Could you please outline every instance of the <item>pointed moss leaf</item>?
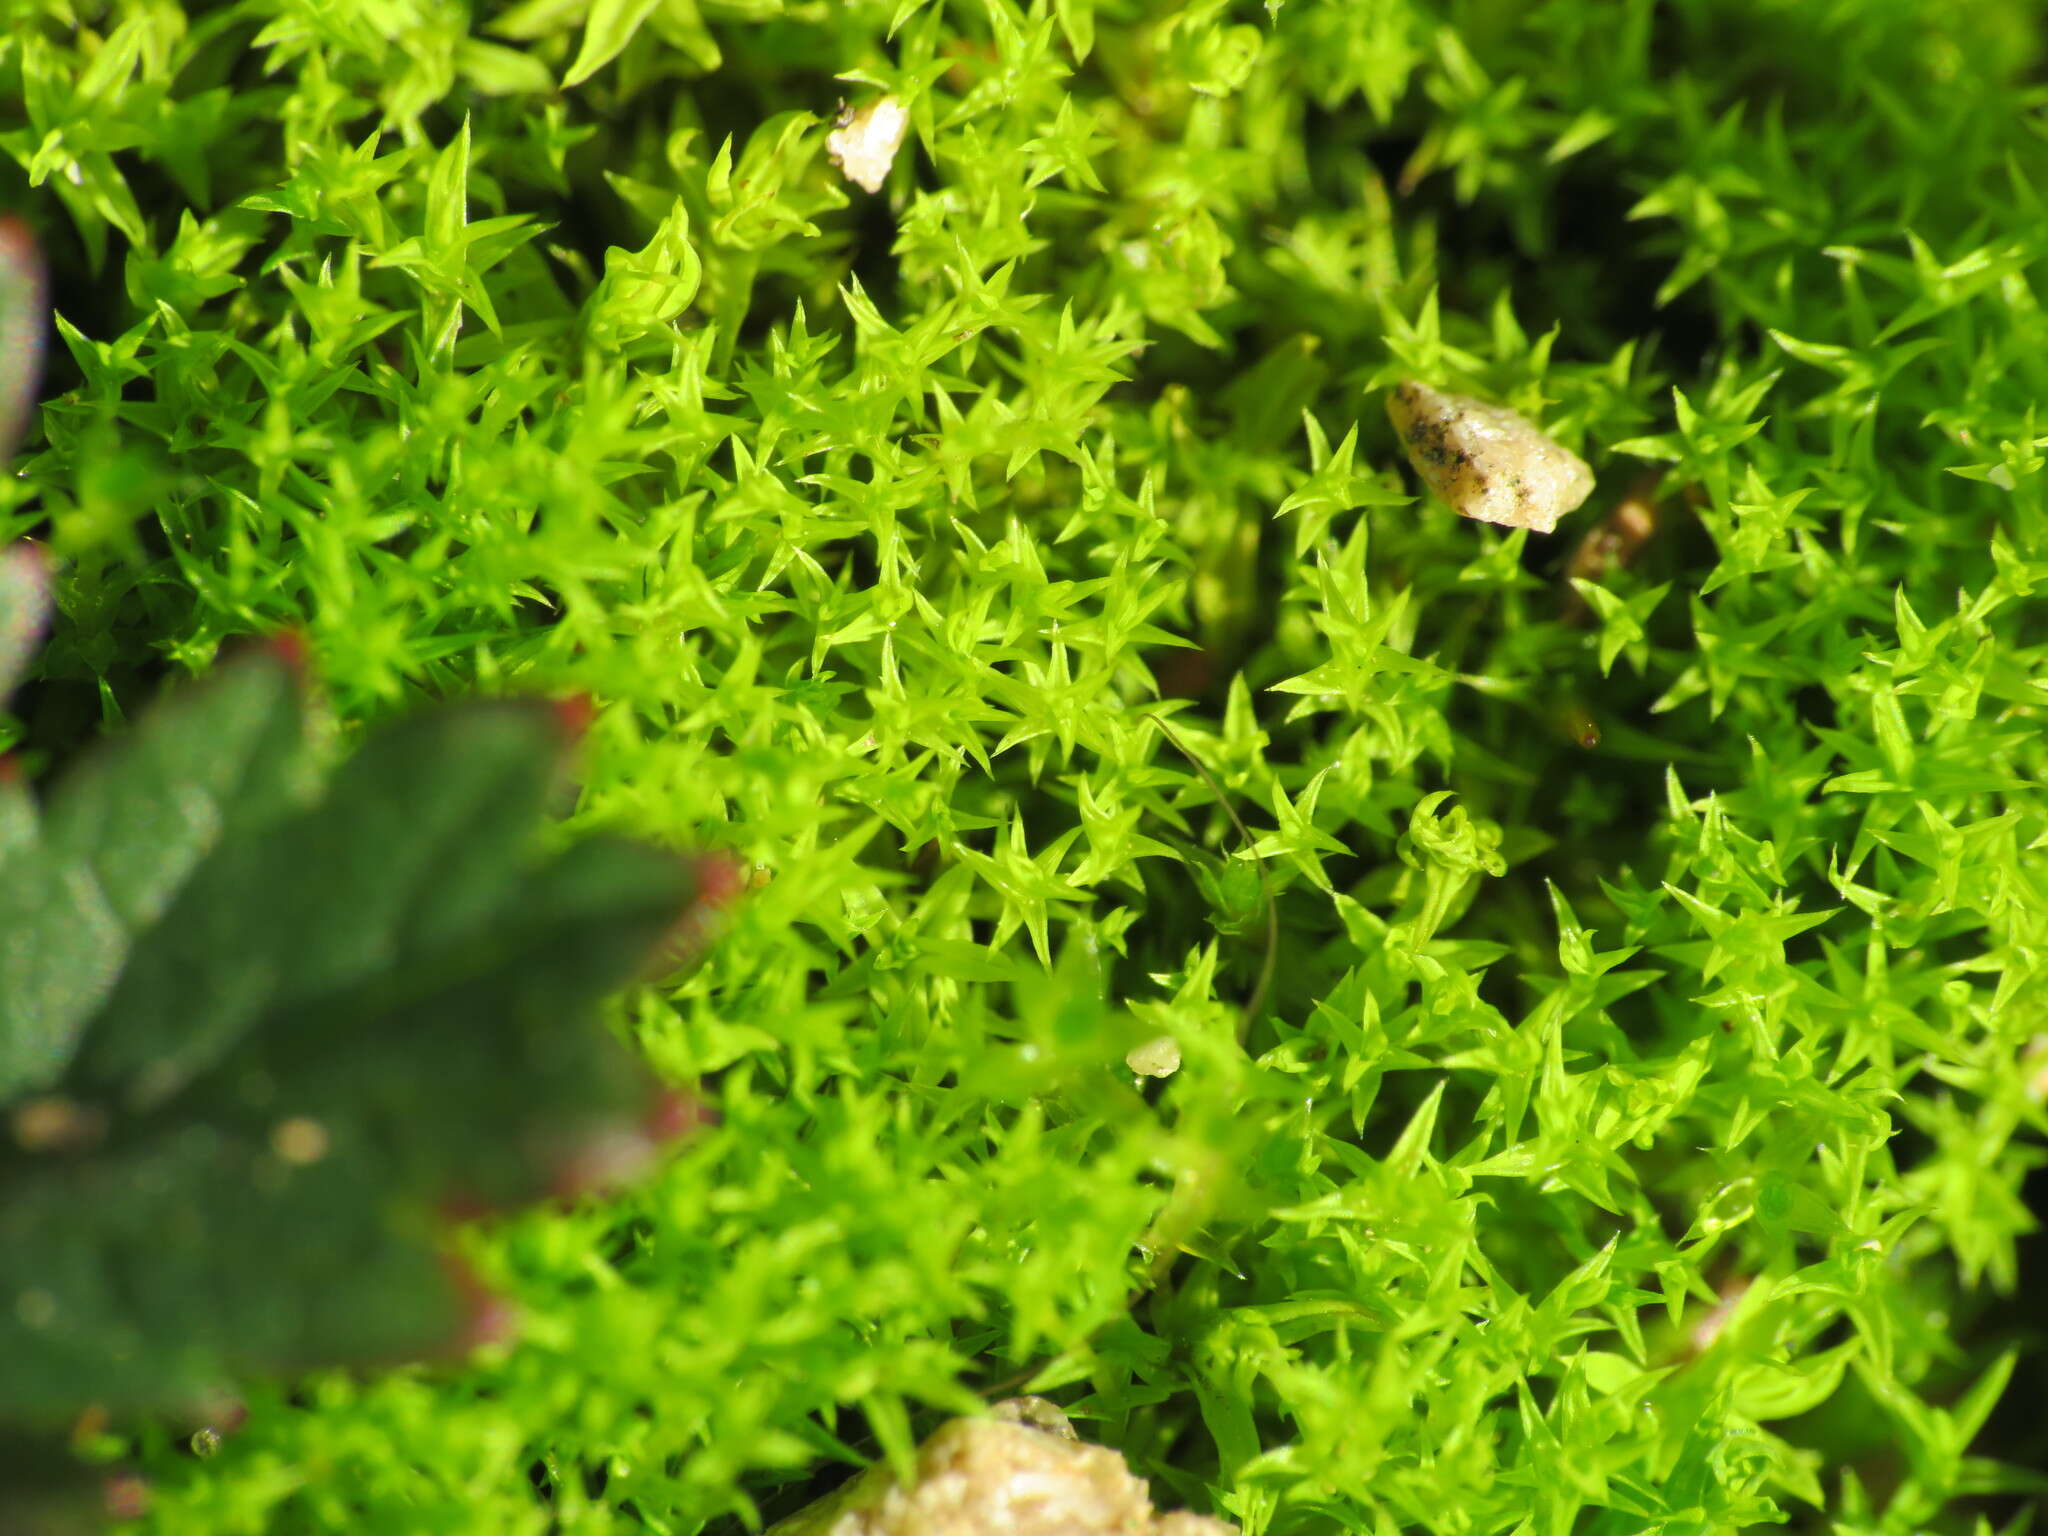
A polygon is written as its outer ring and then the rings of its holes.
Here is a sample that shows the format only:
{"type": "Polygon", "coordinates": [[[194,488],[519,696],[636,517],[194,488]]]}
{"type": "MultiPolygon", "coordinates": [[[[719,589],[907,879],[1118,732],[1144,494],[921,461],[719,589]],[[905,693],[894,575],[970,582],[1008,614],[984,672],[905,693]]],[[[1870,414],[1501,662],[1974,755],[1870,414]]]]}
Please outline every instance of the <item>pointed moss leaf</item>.
{"type": "Polygon", "coordinates": [[[1095,29],[1094,0],[1055,0],[1054,12],[1077,60],[1085,60],[1092,49],[1095,29]]]}
{"type": "Polygon", "coordinates": [[[108,1151],[76,1158],[15,1159],[5,1170],[7,1197],[0,1204],[0,1291],[16,1302],[0,1311],[0,1417],[49,1423],[95,1401],[112,1408],[173,1407],[218,1391],[241,1369],[289,1370],[339,1362],[401,1359],[444,1338],[456,1319],[456,1300],[421,1224],[411,1233],[390,1219],[381,1185],[388,1154],[344,1124],[326,1131],[327,1143],[315,1159],[272,1130],[179,1122],[108,1151]]]}
{"type": "Polygon", "coordinates": [[[54,1083],[71,1061],[82,1025],[114,984],[124,943],[121,927],[89,872],[51,857],[44,843],[32,800],[23,784],[11,777],[0,777],[0,1103],[54,1083]]]}
{"type": "MultiPolygon", "coordinates": [[[[0,219],[0,463],[11,457],[26,422],[38,382],[47,320],[47,307],[43,263],[30,233],[18,220],[0,219]]],[[[5,672],[0,668],[0,695],[4,695],[5,672]]]]}
{"type": "Polygon", "coordinates": [[[564,89],[574,87],[598,71],[624,49],[658,4],[660,0],[595,0],[590,8],[583,38],[577,54],[563,80],[564,89]]]}
{"type": "Polygon", "coordinates": [[[47,561],[36,547],[22,542],[0,552],[0,707],[10,697],[47,622],[51,600],[47,561]]]}
{"type": "Polygon", "coordinates": [[[341,767],[317,806],[265,828],[230,835],[153,929],[141,938],[80,1064],[93,1085],[115,1087],[130,1105],[157,1104],[212,1064],[264,1016],[342,998],[373,980],[403,976],[406,960],[434,952],[477,930],[506,897],[530,853],[532,835],[561,743],[560,724],[544,705],[488,704],[433,712],[389,728],[341,767]]]}
{"type": "Polygon", "coordinates": [[[273,651],[239,657],[200,682],[167,693],[130,732],[101,746],[49,792],[42,832],[52,856],[91,870],[115,914],[132,932],[154,924],[201,859],[216,846],[230,825],[259,827],[305,798],[310,764],[298,681],[288,660],[273,651]]]}

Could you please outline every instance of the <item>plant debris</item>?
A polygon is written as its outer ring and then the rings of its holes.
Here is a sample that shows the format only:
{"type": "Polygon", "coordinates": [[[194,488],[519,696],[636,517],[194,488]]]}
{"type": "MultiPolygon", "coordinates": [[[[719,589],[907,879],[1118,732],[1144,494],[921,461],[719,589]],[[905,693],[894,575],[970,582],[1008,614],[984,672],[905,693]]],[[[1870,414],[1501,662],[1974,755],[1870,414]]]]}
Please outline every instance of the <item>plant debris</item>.
{"type": "Polygon", "coordinates": [[[1640,476],[1634,486],[1604,519],[1585,535],[1570,557],[1565,574],[1569,580],[1601,581],[1612,572],[1627,568],[1658,530],[1658,511],[1656,494],[1663,477],[1662,472],[1654,470],[1640,476]]]}

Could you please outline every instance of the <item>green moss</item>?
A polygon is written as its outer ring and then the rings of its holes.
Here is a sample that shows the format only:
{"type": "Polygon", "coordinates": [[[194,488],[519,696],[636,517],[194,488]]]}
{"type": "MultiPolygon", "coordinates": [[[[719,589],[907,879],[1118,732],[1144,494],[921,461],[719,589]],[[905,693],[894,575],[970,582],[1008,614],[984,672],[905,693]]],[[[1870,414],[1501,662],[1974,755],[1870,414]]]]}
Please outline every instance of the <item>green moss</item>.
{"type": "Polygon", "coordinates": [[[5,739],[49,757],[235,637],[299,625],[346,731],[422,696],[581,689],[598,702],[574,825],[738,851],[767,874],[701,969],[619,1000],[617,1024],[724,1118],[633,1195],[470,1232],[475,1262],[524,1308],[523,1337],[455,1368],[252,1388],[249,1423],[200,1461],[150,1426],[87,1447],[142,1462],[159,1531],[689,1531],[777,1514],[983,1396],[1029,1380],[1183,1503],[1269,1532],[1714,1533],[1767,1522],[1902,1535],[2006,1521],[2038,1485],[2039,1429],[1990,1416],[2013,1367],[2042,1387],[2016,1288],[2044,1117],[2043,639],[2048,121],[2036,11],[2024,3],[1410,0],[530,0],[509,10],[445,0],[46,1],[0,42],[0,139],[57,275],[58,373],[0,517],[63,554],[62,621],[5,739]],[[1414,496],[1378,392],[1409,374],[1531,412],[1594,465],[1601,488],[1550,542],[1463,522],[1414,496]],[[905,98],[913,131],[881,196],[848,187],[823,150],[839,104],[905,98]],[[1648,464],[1666,468],[1658,534],[1573,592],[1567,558],[1648,464]],[[1140,1093],[1122,1055],[1166,1032],[1185,1065],[1140,1093]],[[1244,1018],[1267,960],[1261,870],[1277,908],[1272,983],[1244,1018]]]}

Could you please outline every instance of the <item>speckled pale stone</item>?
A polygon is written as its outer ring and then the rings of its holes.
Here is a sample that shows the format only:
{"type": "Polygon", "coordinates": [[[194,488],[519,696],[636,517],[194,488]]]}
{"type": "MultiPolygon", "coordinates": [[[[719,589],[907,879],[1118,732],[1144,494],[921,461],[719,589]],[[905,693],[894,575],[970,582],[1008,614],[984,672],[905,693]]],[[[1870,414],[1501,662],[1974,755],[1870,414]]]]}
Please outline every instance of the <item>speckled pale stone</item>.
{"type": "Polygon", "coordinates": [[[848,179],[872,193],[881,190],[910,123],[907,108],[893,96],[883,96],[862,109],[843,111],[834,129],[826,138],[826,150],[848,179]]]}
{"type": "Polygon", "coordinates": [[[1398,384],[1388,397],[1388,413],[1417,472],[1433,492],[1461,516],[1549,534],[1560,518],[1583,504],[1595,485],[1589,466],[1516,412],[1409,380],[1398,384]]]}
{"type": "Polygon", "coordinates": [[[1134,1476],[1116,1451],[1079,1442],[1057,1407],[1036,1398],[999,1405],[989,1419],[953,1419],[940,1427],[918,1448],[914,1480],[900,1485],[880,1463],[832,1495],[771,1529],[769,1536],[1237,1536],[1237,1527],[1213,1518],[1184,1513],[1155,1514],[1146,1483],[1134,1476]]]}
{"type": "Polygon", "coordinates": [[[1164,1078],[1178,1071],[1182,1063],[1182,1056],[1177,1041],[1171,1036],[1160,1036],[1133,1048],[1125,1058],[1126,1067],[1136,1075],[1164,1078]]]}

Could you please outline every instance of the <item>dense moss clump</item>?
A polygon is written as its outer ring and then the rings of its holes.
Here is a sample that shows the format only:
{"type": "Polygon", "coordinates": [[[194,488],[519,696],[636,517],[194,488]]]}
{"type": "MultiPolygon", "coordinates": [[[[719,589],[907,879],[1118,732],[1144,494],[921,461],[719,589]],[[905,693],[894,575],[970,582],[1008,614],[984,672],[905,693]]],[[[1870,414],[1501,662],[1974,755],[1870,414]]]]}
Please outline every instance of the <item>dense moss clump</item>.
{"type": "Polygon", "coordinates": [[[89,1419],[74,1437],[163,1532],[732,1531],[784,1516],[948,1419],[1022,1390],[1048,1397],[1150,1481],[1156,1501],[1268,1533],[1596,1536],[1751,1528],[1960,1535],[2015,1519],[2041,1486],[2043,1365],[2026,1179],[2042,1160],[2048,1036],[2048,317],[2048,104],[2038,6],[2011,0],[522,0],[28,0],[0,38],[1,199],[41,240],[57,318],[44,394],[0,499],[0,533],[52,551],[59,614],[0,735],[38,781],[231,639],[295,627],[344,737],[429,697],[580,692],[595,701],[568,836],[601,829],[743,860],[751,883],[701,962],[617,998],[612,1022],[659,1074],[719,1114],[631,1190],[467,1228],[466,1261],[522,1321],[462,1364],[249,1384],[238,1430],[89,1419]],[[1598,486],[1550,539],[1462,519],[1421,493],[1383,398],[1409,377],[1520,412],[1591,466],[1598,486]],[[1125,1056],[1165,1038],[1179,1065],[1140,1081],[1125,1056]]]}

